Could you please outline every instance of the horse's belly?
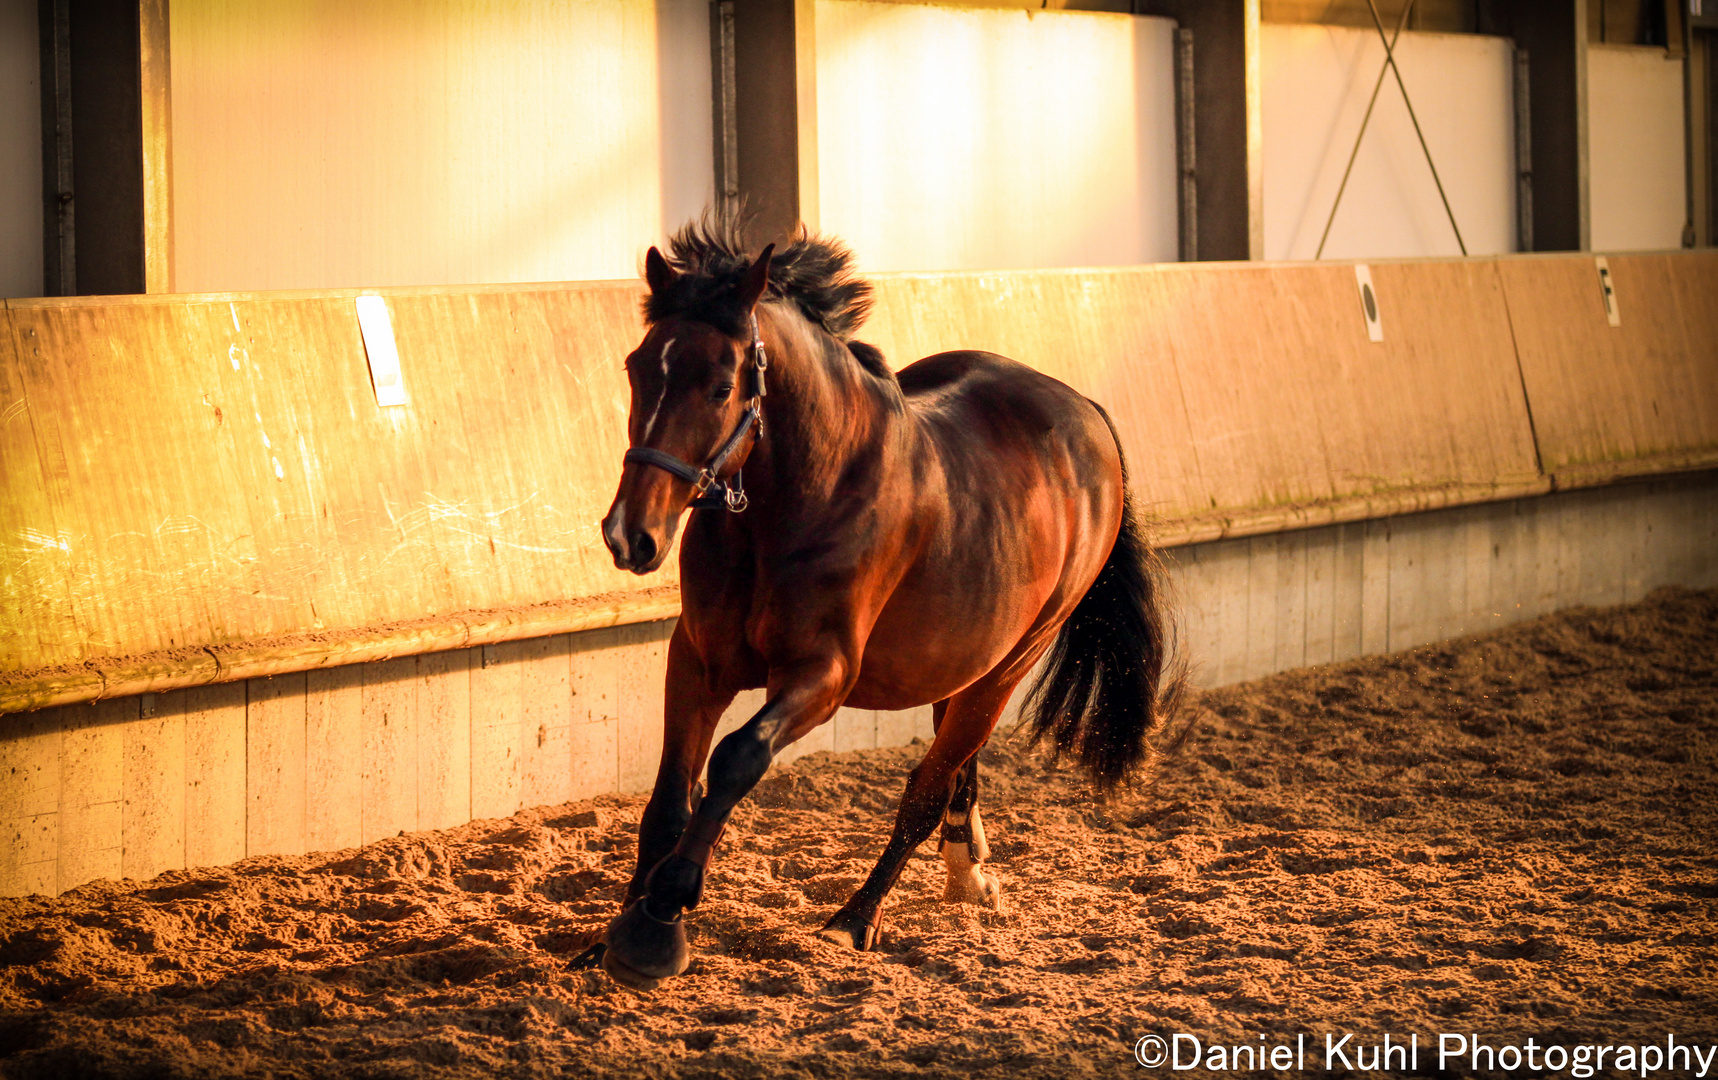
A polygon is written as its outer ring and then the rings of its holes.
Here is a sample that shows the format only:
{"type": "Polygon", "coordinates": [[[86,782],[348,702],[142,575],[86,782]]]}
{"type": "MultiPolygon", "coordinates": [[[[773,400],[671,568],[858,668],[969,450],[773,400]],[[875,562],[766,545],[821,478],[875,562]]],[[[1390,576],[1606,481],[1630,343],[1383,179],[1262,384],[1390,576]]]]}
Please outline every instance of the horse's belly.
{"type": "Polygon", "coordinates": [[[851,707],[893,710],[917,707],[946,699],[991,672],[1021,650],[1036,625],[1058,626],[1078,595],[1065,599],[1072,586],[1061,567],[1016,567],[1023,572],[1012,580],[995,580],[977,597],[967,593],[956,602],[940,591],[901,590],[886,606],[867,641],[858,682],[846,701],[851,707]]]}
{"type": "Polygon", "coordinates": [[[1006,626],[1011,620],[998,620],[991,624],[995,629],[983,634],[938,635],[935,630],[916,633],[910,642],[898,642],[893,634],[874,635],[866,648],[859,679],[845,702],[849,707],[865,709],[898,710],[927,705],[950,697],[1002,663],[1024,635],[1024,627],[1006,626]]]}

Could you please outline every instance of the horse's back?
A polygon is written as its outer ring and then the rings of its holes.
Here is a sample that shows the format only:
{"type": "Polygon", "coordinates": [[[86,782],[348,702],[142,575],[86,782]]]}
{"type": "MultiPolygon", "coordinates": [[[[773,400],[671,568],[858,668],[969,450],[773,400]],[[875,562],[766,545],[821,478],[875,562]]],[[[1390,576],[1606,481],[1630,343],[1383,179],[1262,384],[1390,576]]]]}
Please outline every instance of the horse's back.
{"type": "Polygon", "coordinates": [[[974,454],[1021,453],[1032,459],[1035,469],[1059,459],[1072,468],[1059,471],[1082,482],[1078,486],[1104,485],[1113,469],[1119,474],[1120,458],[1113,434],[1098,407],[1071,387],[1027,365],[990,352],[955,351],[931,355],[901,370],[897,376],[910,413],[916,417],[928,438],[942,447],[944,459],[958,461],[974,454]]]}

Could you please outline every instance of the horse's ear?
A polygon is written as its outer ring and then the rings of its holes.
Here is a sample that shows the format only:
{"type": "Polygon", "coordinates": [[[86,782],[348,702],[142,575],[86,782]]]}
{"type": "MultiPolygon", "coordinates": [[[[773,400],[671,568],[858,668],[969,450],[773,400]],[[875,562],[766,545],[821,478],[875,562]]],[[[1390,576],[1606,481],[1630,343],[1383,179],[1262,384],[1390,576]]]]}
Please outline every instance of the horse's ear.
{"type": "Polygon", "coordinates": [[[774,249],[774,243],[766,247],[746,274],[740,286],[738,299],[742,310],[749,314],[763,294],[767,286],[770,263],[774,249]]]}
{"type": "Polygon", "coordinates": [[[671,285],[677,275],[656,247],[652,246],[648,250],[645,261],[645,272],[646,280],[653,294],[661,294],[671,285]]]}

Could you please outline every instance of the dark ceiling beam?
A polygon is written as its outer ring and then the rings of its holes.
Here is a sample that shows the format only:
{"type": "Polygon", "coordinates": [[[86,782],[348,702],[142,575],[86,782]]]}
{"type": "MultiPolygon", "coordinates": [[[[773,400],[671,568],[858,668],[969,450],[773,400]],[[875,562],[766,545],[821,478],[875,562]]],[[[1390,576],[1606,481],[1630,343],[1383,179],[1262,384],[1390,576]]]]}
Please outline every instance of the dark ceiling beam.
{"type": "Polygon", "coordinates": [[[748,240],[756,246],[785,239],[800,222],[815,230],[818,224],[818,204],[814,0],[735,0],[733,11],[733,63],[735,174],[731,181],[752,220],[748,240]]]}
{"type": "Polygon", "coordinates": [[[170,288],[168,168],[167,2],[160,0],[40,0],[42,51],[45,272],[44,290],[47,295],[106,295],[166,291],[170,288]]]}
{"type": "Polygon", "coordinates": [[[1259,0],[1141,0],[1137,13],[1170,17],[1192,33],[1197,256],[1199,260],[1254,260],[1263,258],[1263,187],[1259,52],[1259,0]]]}
{"type": "Polygon", "coordinates": [[[1481,5],[1480,31],[1512,37],[1517,47],[1527,52],[1529,76],[1529,114],[1532,187],[1532,249],[1538,251],[1579,251],[1591,249],[1587,89],[1588,0],[1489,0],[1481,5]]]}

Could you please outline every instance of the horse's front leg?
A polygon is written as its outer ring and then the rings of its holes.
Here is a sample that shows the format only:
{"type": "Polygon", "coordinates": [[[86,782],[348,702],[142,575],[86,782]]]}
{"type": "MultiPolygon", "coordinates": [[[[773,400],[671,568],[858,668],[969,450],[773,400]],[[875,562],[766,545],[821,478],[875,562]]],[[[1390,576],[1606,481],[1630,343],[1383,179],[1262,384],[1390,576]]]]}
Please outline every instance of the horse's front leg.
{"type": "Polygon", "coordinates": [[[639,826],[637,860],[623,903],[623,909],[642,895],[648,874],[675,846],[691,818],[690,793],[708,755],[713,733],[736,691],[714,689],[710,671],[678,626],[669,646],[665,691],[664,738],[658,774],[639,826]]]}
{"type": "MultiPolygon", "coordinates": [[[[623,912],[643,894],[650,871],[674,849],[692,816],[691,792],[709,752],[712,737],[721,716],[736,694],[732,689],[714,689],[728,684],[729,680],[714,678],[681,627],[671,637],[666,674],[663,747],[654,788],[639,823],[636,865],[622,904],[623,912]]],[[[607,945],[599,943],[574,960],[574,967],[591,967],[603,960],[607,945]]]]}
{"type": "Polygon", "coordinates": [[[646,875],[642,892],[608,927],[603,965],[616,980],[638,989],[651,989],[663,979],[683,972],[690,959],[681,915],[699,902],[710,857],[736,805],[764,775],[777,752],[830,718],[852,686],[851,666],[844,657],[810,661],[785,670],[772,668],[770,697],[764,707],[745,725],[722,740],[709,759],[708,790],[669,851],[646,875]]]}

